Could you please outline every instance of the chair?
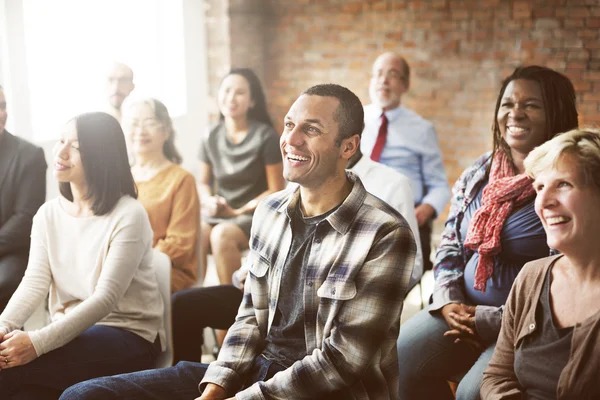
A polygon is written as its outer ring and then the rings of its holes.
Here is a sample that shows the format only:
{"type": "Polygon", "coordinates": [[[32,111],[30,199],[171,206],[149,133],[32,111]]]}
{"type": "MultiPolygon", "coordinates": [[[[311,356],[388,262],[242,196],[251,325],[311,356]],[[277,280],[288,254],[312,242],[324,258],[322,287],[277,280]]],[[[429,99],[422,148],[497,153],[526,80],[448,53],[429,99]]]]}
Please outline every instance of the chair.
{"type": "Polygon", "coordinates": [[[163,299],[164,307],[164,312],[163,316],[166,341],[166,350],[158,355],[155,364],[155,368],[163,368],[172,366],[173,358],[172,326],[171,313],[171,290],[170,286],[171,276],[171,261],[167,255],[155,249],[154,251],[153,263],[157,276],[159,290],[163,299]]]}

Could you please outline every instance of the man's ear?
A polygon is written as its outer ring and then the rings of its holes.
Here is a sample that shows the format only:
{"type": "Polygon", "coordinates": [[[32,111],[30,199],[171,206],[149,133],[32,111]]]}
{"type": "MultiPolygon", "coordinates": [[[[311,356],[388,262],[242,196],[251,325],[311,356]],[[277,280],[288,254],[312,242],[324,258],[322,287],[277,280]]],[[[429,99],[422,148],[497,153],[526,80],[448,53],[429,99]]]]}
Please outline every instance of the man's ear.
{"type": "Polygon", "coordinates": [[[341,151],[342,149],[341,155],[343,159],[348,160],[352,157],[357,150],[360,145],[360,135],[356,134],[352,136],[343,140],[341,144],[341,151]]]}

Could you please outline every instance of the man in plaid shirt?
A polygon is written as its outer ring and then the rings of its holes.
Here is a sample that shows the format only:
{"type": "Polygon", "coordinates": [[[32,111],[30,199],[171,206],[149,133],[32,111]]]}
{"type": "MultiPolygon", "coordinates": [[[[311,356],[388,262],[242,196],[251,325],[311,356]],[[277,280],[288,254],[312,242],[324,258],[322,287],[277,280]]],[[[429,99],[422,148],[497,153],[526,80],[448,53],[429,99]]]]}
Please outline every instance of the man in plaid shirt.
{"type": "Polygon", "coordinates": [[[355,94],[338,84],[316,85],[305,91],[292,106],[285,119],[285,127],[280,141],[283,157],[285,178],[300,186],[270,195],[260,203],[254,214],[244,298],[217,360],[208,366],[182,361],[175,367],[93,380],[72,387],[63,394],[63,399],[106,399],[113,398],[192,399],[201,390],[200,400],[223,399],[396,399],[398,395],[398,364],[396,344],[403,301],[414,263],[416,247],[411,229],[403,217],[386,203],[367,193],[359,179],[345,168],[348,160],[358,148],[363,127],[363,108],[355,94]]]}

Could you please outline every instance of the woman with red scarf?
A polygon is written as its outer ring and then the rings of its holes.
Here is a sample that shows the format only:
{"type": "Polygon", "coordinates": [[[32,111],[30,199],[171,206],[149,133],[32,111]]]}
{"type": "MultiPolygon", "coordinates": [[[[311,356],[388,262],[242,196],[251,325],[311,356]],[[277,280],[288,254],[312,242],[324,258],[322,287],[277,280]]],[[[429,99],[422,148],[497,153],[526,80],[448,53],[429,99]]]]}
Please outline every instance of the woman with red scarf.
{"type": "Polygon", "coordinates": [[[535,193],[531,179],[524,172],[523,162],[531,150],[549,140],[556,134],[578,127],[574,85],[563,75],[542,66],[519,67],[504,81],[497,100],[493,128],[493,150],[485,154],[465,170],[454,186],[451,208],[436,257],[434,270],[436,279],[431,304],[404,324],[401,328],[398,344],[400,376],[400,398],[404,400],[434,399],[439,400],[453,399],[448,381],[460,382],[456,394],[457,400],[477,400],[484,370],[493,353],[501,324],[503,308],[515,278],[525,263],[549,255],[544,228],[534,210],[535,193]]]}

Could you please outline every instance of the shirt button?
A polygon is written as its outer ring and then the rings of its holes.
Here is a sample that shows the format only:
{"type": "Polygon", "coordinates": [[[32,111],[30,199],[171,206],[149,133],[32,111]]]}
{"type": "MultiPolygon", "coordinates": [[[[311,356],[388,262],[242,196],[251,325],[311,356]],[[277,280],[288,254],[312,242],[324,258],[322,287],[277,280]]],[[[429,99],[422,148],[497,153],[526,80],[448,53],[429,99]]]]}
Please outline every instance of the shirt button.
{"type": "Polygon", "coordinates": [[[308,282],[307,286],[308,285],[310,287],[314,286],[313,285],[313,282],[308,282]]]}
{"type": "Polygon", "coordinates": [[[331,290],[331,294],[334,295],[336,294],[336,289],[335,288],[331,290]]]}
{"type": "Polygon", "coordinates": [[[315,241],[315,243],[320,244],[321,242],[321,238],[316,238],[315,241]]]}
{"type": "Polygon", "coordinates": [[[529,325],[529,329],[532,330],[536,329],[535,328],[535,323],[534,325],[533,323],[529,325]]]}

